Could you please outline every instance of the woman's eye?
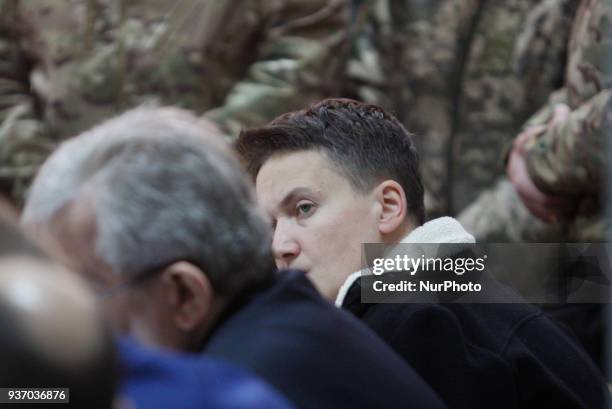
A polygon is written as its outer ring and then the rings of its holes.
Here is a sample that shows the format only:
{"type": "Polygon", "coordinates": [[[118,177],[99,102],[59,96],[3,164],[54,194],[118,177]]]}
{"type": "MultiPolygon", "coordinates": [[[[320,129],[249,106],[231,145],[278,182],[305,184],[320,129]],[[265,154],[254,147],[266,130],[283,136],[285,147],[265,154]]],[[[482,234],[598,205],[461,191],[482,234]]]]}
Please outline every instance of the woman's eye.
{"type": "Polygon", "coordinates": [[[302,202],[304,203],[299,203],[296,207],[298,216],[307,216],[311,214],[314,209],[314,204],[309,202],[302,202]]]}

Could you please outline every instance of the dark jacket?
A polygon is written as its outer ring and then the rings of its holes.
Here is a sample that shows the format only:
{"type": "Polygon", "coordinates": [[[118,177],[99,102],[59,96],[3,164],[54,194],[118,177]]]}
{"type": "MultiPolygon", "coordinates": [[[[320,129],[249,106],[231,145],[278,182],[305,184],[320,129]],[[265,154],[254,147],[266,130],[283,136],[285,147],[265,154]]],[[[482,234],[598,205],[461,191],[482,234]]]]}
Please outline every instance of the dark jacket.
{"type": "Polygon", "coordinates": [[[441,401],[410,367],[362,323],[321,298],[308,279],[301,272],[289,271],[282,274],[272,286],[260,291],[221,323],[215,330],[203,349],[205,354],[222,358],[239,366],[249,369],[273,386],[301,408],[331,409],[432,408],[443,408],[441,401]]]}
{"type": "MultiPolygon", "coordinates": [[[[365,304],[360,303],[361,289],[359,279],[350,288],[341,306],[353,313],[374,330],[420,374],[452,409],[503,408],[583,408],[593,409],[605,407],[605,389],[602,375],[575,340],[540,310],[515,299],[515,303],[502,304],[432,303],[393,304],[389,303],[365,304]]],[[[489,285],[487,296],[494,300],[518,297],[500,285],[493,287],[489,285]]]]}

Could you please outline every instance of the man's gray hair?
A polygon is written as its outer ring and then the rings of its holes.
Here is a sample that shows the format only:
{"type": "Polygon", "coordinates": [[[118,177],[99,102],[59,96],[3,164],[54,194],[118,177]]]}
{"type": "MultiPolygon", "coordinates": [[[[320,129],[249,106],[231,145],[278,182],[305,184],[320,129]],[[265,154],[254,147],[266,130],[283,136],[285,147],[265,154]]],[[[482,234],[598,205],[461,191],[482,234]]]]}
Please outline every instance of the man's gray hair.
{"type": "Polygon", "coordinates": [[[256,204],[253,189],[237,160],[214,126],[200,122],[186,111],[170,108],[136,108],[62,144],[43,166],[32,186],[22,219],[23,223],[52,223],[60,210],[83,199],[93,207],[97,228],[96,253],[114,272],[129,275],[178,260],[190,261],[204,270],[216,291],[225,294],[233,294],[247,285],[267,280],[272,273],[272,259],[270,253],[270,230],[256,204]]]}

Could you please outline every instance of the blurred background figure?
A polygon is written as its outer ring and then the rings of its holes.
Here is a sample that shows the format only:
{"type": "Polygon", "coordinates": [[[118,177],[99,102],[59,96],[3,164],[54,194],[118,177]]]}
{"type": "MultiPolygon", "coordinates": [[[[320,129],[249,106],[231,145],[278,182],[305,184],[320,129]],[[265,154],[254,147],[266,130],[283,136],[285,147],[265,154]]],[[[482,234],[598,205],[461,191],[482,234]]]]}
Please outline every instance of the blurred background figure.
{"type": "Polygon", "coordinates": [[[187,108],[212,119],[230,135],[236,136],[242,126],[262,125],[283,112],[336,93],[336,89],[345,59],[349,13],[348,0],[241,0],[235,1],[189,0],[168,1],[164,0],[0,0],[0,176],[0,190],[20,202],[31,178],[48,153],[59,141],[77,134],[97,123],[138,104],[151,101],[187,108]]]}
{"type": "MultiPolygon", "coordinates": [[[[94,299],[80,281],[47,260],[21,235],[7,212],[0,210],[0,295],[0,314],[2,325],[0,333],[0,360],[2,367],[0,374],[0,386],[4,388],[70,388],[70,404],[44,404],[50,408],[74,408],[111,409],[117,381],[117,369],[112,338],[99,313],[94,299]]],[[[40,404],[19,404],[14,407],[41,407],[40,404]]]]}
{"type": "Polygon", "coordinates": [[[612,123],[612,63],[612,33],[610,29],[612,18],[612,4],[607,0],[582,0],[574,24],[572,35],[568,45],[569,53],[564,87],[552,94],[546,104],[527,122],[524,130],[514,141],[507,163],[507,173],[523,204],[535,216],[548,223],[564,224],[564,237],[567,241],[596,242],[606,240],[606,230],[609,225],[605,218],[606,165],[609,159],[606,149],[609,133],[612,123]]]}
{"type": "MultiPolygon", "coordinates": [[[[525,120],[543,104],[550,93],[562,84],[567,41],[578,0],[520,0],[510,1],[464,0],[457,1],[443,0],[371,0],[359,2],[362,16],[355,42],[354,56],[347,67],[352,89],[360,99],[379,104],[393,112],[414,136],[421,156],[423,178],[426,190],[426,206],[429,219],[444,215],[457,215],[476,198],[483,189],[493,186],[497,178],[503,174],[501,160],[503,147],[517,134],[525,120]]],[[[482,238],[460,217],[467,230],[482,238]]],[[[509,194],[509,202],[517,197],[509,194]]]]}
{"type": "Polygon", "coordinates": [[[606,158],[606,134],[610,127],[610,103],[611,73],[609,60],[612,54],[611,40],[608,28],[612,6],[607,0],[581,1],[573,24],[572,33],[566,47],[568,52],[564,86],[552,94],[538,112],[528,120],[514,142],[508,158],[507,170],[513,193],[518,192],[519,200],[509,200],[507,181],[483,195],[462,214],[481,238],[491,240],[505,233],[513,241],[542,239],[543,221],[558,231],[555,241],[598,242],[605,240],[604,201],[606,158]],[[531,224],[517,222],[517,218],[525,214],[539,222],[531,224]]]}

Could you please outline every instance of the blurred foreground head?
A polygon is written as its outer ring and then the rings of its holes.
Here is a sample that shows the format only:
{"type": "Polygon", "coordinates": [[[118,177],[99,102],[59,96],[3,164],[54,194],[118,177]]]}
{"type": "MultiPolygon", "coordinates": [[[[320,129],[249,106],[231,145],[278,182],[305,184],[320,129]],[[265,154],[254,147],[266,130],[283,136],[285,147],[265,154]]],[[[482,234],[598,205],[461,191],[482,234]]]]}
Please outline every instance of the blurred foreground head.
{"type": "Polygon", "coordinates": [[[127,331],[143,342],[185,350],[198,350],[211,327],[231,299],[253,286],[270,279],[272,268],[268,227],[257,208],[250,183],[213,125],[201,122],[187,112],[170,108],[138,108],[105,123],[63,144],[43,166],[32,187],[22,220],[68,266],[86,279],[104,301],[109,316],[118,329],[127,331]]]}
{"type": "MultiPolygon", "coordinates": [[[[111,337],[98,313],[95,300],[79,280],[47,261],[22,235],[6,210],[0,202],[0,321],[2,325],[0,332],[0,360],[2,367],[0,374],[0,386],[21,388],[31,387],[55,387],[70,388],[70,406],[63,404],[44,404],[48,408],[66,407],[110,408],[116,380],[114,356],[111,337]]],[[[20,404],[19,407],[39,407],[33,404],[20,404]]]]}

